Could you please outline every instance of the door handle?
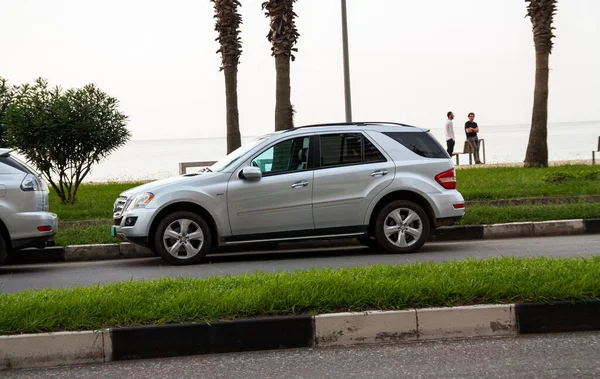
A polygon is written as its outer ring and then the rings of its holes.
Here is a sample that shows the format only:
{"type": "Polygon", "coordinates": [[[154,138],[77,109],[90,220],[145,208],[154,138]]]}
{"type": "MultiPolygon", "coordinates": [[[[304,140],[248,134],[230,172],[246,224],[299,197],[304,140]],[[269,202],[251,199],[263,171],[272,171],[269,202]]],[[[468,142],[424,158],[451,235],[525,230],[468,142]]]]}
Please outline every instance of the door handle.
{"type": "Polygon", "coordinates": [[[300,182],[296,182],[291,185],[291,188],[295,188],[294,189],[306,187],[309,183],[308,181],[298,181],[300,182]]]}
{"type": "Polygon", "coordinates": [[[373,177],[377,177],[386,175],[388,172],[387,170],[383,169],[382,170],[378,170],[371,173],[370,175],[373,177]]]}

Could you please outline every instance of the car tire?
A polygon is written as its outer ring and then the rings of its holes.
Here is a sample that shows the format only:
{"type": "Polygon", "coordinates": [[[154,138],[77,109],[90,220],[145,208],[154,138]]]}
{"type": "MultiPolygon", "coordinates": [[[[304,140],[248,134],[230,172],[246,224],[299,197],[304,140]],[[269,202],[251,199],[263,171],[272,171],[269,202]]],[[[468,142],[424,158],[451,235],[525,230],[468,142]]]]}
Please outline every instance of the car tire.
{"type": "Polygon", "coordinates": [[[0,233],[0,264],[2,264],[5,260],[7,257],[7,253],[6,244],[3,236],[0,233]]]}
{"type": "Polygon", "coordinates": [[[429,223],[429,219],[425,211],[417,204],[413,202],[405,200],[397,200],[391,202],[381,209],[377,215],[375,229],[375,237],[380,246],[389,252],[394,253],[413,253],[423,246],[429,235],[430,228],[429,223]]]}
{"type": "Polygon", "coordinates": [[[169,214],[161,220],[156,230],[154,237],[154,242],[155,252],[167,262],[174,265],[183,265],[196,264],[203,260],[210,249],[212,240],[212,235],[207,223],[202,217],[195,213],[184,211],[177,211],[169,214]]]}

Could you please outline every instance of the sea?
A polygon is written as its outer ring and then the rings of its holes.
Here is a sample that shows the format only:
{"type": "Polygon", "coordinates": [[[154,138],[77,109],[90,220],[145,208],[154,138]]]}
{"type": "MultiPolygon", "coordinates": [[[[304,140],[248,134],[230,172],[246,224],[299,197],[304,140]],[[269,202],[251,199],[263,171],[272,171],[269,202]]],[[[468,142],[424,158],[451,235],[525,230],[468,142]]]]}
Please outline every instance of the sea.
{"type": "MultiPolygon", "coordinates": [[[[214,161],[223,158],[226,154],[226,138],[218,138],[143,140],[132,140],[98,164],[94,165],[91,171],[83,181],[88,182],[143,181],[166,178],[179,175],[179,162],[214,161]]],[[[585,122],[552,123],[548,124],[548,139],[549,161],[591,160],[591,151],[598,148],[598,139],[600,135],[600,121],[587,121],[585,122]]],[[[479,138],[484,140],[486,163],[522,163],[525,157],[530,128],[529,124],[512,125],[480,126],[479,138]]],[[[465,138],[461,123],[455,121],[455,132],[457,139],[455,150],[462,151],[465,138]]],[[[445,149],[445,143],[443,127],[429,129],[445,149]]],[[[243,137],[242,143],[247,143],[256,136],[243,137]]],[[[467,163],[469,159],[465,156],[460,159],[462,164],[467,163]]],[[[187,171],[194,171],[193,167],[187,171]]]]}

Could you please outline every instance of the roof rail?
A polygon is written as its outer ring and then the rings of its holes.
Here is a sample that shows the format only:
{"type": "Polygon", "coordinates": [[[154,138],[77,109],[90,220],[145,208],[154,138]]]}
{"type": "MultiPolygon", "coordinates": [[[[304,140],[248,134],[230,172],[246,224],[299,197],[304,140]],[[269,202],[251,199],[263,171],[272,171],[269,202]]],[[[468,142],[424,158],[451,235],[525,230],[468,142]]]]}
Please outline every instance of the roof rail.
{"type": "Polygon", "coordinates": [[[395,125],[409,127],[417,127],[412,125],[407,124],[394,122],[380,121],[374,121],[372,122],[360,122],[360,124],[376,124],[391,125],[395,125]]]}
{"type": "Polygon", "coordinates": [[[286,130],[286,132],[304,128],[319,127],[339,126],[364,125],[395,125],[409,127],[414,127],[416,126],[401,123],[393,122],[385,122],[370,121],[366,122],[362,121],[358,121],[354,122],[347,122],[327,123],[319,124],[305,125],[293,128],[286,130]]]}

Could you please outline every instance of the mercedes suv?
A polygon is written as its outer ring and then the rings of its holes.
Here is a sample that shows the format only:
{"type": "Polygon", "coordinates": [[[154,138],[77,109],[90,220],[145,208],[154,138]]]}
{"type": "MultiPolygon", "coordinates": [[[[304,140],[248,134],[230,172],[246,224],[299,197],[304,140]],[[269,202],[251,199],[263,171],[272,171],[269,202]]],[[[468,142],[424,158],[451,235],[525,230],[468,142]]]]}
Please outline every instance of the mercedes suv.
{"type": "Polygon", "coordinates": [[[409,253],[417,251],[425,242],[433,228],[453,224],[464,216],[464,199],[456,189],[455,169],[447,152],[426,129],[384,121],[303,126],[263,136],[241,147],[213,165],[198,172],[148,183],[122,192],[114,204],[114,223],[110,233],[133,243],[147,246],[171,264],[191,264],[201,261],[211,250],[224,245],[331,238],[357,238],[366,245],[378,247],[394,253],[409,253]]]}

